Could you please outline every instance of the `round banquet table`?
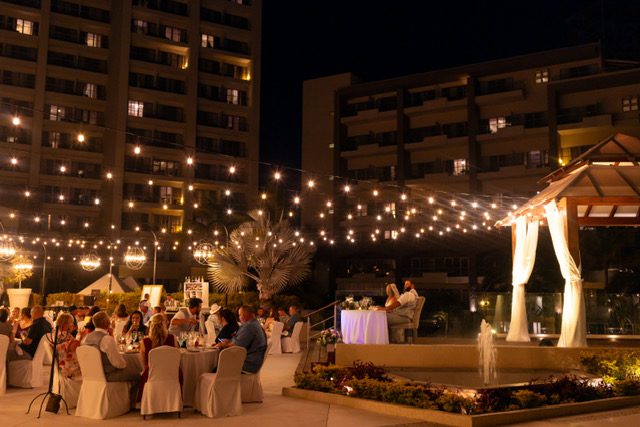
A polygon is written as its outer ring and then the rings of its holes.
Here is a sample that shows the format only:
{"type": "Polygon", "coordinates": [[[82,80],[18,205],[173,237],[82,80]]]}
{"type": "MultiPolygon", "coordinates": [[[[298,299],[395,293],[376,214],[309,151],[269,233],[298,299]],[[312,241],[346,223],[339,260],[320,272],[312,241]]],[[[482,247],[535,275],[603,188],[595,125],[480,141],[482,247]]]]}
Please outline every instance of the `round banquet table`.
{"type": "Polygon", "coordinates": [[[341,332],[343,342],[347,344],[389,344],[386,312],[374,310],[341,310],[341,332]]]}
{"type": "MultiPolygon", "coordinates": [[[[201,374],[211,372],[217,367],[218,357],[219,353],[217,349],[209,349],[201,351],[189,351],[185,349],[180,349],[181,353],[181,360],[180,365],[183,375],[183,384],[182,388],[183,396],[183,404],[186,406],[192,406],[194,401],[196,385],[201,374]]],[[[124,353],[123,355],[128,366],[132,366],[139,369],[142,374],[143,368],[142,356],[138,353],[124,353]]]]}

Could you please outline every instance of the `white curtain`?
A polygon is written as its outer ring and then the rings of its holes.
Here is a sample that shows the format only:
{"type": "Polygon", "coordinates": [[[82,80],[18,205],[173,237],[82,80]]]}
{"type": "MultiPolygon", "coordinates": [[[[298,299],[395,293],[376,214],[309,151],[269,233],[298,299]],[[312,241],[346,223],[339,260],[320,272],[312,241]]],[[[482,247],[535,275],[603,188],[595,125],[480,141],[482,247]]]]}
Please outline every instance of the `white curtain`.
{"type": "Polygon", "coordinates": [[[580,267],[575,262],[569,250],[566,234],[566,209],[560,211],[555,201],[552,201],[545,206],[547,220],[554,248],[565,283],[561,333],[558,345],[560,347],[583,347],[587,346],[586,337],[586,318],[580,267]]]}
{"type": "Polygon", "coordinates": [[[512,301],[511,320],[509,330],[506,341],[525,342],[530,341],[528,330],[528,325],[525,302],[525,286],[531,274],[535,261],[538,236],[538,221],[528,222],[526,216],[521,216],[516,219],[515,233],[515,249],[513,257],[512,282],[513,288],[512,301]]]}

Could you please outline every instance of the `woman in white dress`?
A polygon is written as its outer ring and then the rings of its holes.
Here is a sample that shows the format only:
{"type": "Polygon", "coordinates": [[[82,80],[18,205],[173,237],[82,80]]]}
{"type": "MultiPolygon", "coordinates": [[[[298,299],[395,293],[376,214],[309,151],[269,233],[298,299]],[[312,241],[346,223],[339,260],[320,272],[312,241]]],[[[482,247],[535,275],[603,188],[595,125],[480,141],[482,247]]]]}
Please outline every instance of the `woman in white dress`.
{"type": "Polygon", "coordinates": [[[387,299],[385,303],[385,307],[387,307],[397,301],[400,295],[396,285],[393,283],[387,285],[386,290],[387,299]]]}

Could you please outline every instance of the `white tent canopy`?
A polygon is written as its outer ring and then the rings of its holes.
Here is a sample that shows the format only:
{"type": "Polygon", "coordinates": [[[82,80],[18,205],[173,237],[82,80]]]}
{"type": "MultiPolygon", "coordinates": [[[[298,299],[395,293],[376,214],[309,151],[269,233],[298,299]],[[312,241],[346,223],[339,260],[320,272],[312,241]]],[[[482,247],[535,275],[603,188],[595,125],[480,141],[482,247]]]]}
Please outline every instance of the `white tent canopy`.
{"type": "MultiPolygon", "coordinates": [[[[109,289],[109,285],[110,277],[109,273],[107,273],[101,277],[91,284],[78,292],[78,294],[90,296],[93,290],[108,291],[109,289]]],[[[114,275],[111,279],[111,289],[113,293],[119,293],[130,292],[134,290],[130,288],[121,279],[114,275]]]]}
{"type": "Polygon", "coordinates": [[[507,341],[529,341],[524,296],[524,284],[528,279],[535,257],[535,246],[529,237],[527,226],[539,221],[547,221],[562,274],[565,280],[565,286],[561,333],[558,345],[564,347],[576,347],[585,346],[587,333],[582,286],[579,244],[579,228],[598,226],[640,226],[640,139],[629,135],[617,134],[604,140],[564,167],[555,171],[544,179],[548,187],[497,224],[503,226],[511,225],[513,229],[514,263],[514,287],[510,333],[507,341]]]}
{"type": "Polygon", "coordinates": [[[128,276],[122,280],[128,289],[133,290],[137,290],[141,288],[140,285],[136,279],[132,276],[128,276]]]}

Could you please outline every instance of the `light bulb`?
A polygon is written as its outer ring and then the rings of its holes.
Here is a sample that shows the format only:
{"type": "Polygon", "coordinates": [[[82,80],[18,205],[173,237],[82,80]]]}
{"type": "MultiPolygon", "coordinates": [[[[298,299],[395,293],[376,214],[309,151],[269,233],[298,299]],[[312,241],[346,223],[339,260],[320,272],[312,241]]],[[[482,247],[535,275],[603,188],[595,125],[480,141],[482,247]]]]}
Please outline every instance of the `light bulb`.
{"type": "Polygon", "coordinates": [[[134,154],[139,155],[141,152],[141,147],[139,146],[135,146],[134,149],[134,154]]]}
{"type": "Polygon", "coordinates": [[[81,143],[85,142],[85,135],[83,133],[79,133],[77,137],[78,142],[82,142],[81,143]]]}
{"type": "Polygon", "coordinates": [[[189,165],[193,165],[193,161],[194,162],[192,157],[188,157],[187,160],[187,164],[189,165]]]}
{"type": "Polygon", "coordinates": [[[18,116],[14,116],[12,119],[12,124],[15,126],[19,126],[21,123],[21,121],[19,117],[18,116]]]}
{"type": "Polygon", "coordinates": [[[229,168],[229,172],[230,174],[234,174],[236,171],[236,167],[234,166],[230,166],[229,168]]]}

